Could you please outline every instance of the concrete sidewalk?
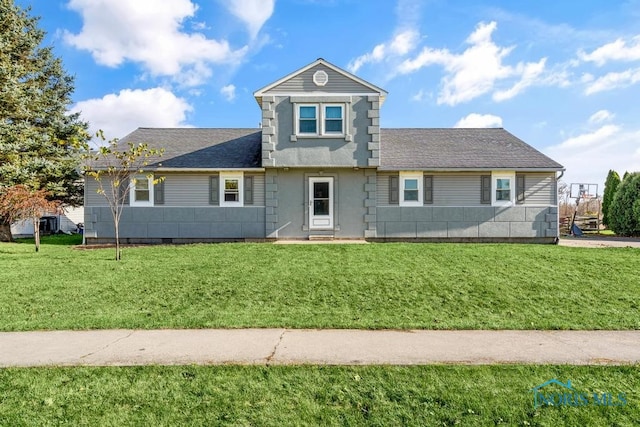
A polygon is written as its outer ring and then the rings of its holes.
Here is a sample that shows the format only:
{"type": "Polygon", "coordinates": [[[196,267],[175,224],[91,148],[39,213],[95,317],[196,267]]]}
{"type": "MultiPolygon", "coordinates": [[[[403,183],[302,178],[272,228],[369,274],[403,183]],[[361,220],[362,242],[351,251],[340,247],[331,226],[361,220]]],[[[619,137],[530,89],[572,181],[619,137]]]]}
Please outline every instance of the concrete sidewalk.
{"type": "Polygon", "coordinates": [[[317,364],[344,365],[383,364],[411,365],[416,364],[491,364],[502,363],[591,365],[640,363],[640,331],[408,331],[251,329],[221,330],[204,329],[200,330],[107,330],[85,331],[19,332],[0,333],[0,367],[19,366],[65,366],[72,365],[105,366],[204,364],[244,364],[267,365],[317,364]]]}

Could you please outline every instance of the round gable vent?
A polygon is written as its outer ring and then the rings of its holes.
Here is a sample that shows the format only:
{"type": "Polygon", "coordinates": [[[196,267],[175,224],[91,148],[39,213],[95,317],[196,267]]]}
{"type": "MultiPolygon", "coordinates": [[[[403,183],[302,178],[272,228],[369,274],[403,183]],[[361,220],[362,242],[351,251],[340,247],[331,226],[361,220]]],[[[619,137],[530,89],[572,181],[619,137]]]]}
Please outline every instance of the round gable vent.
{"type": "Polygon", "coordinates": [[[313,82],[318,86],[324,86],[327,84],[328,80],[328,76],[326,72],[322,70],[318,70],[320,71],[316,71],[313,75],[313,82]]]}

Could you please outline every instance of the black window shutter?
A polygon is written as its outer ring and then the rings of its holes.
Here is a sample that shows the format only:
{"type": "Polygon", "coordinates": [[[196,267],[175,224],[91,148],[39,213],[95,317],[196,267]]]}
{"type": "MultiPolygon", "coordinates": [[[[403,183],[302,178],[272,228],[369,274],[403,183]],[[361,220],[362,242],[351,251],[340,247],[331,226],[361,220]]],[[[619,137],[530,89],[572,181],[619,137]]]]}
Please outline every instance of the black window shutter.
{"type": "Polygon", "coordinates": [[[491,176],[489,175],[482,175],[481,178],[481,203],[484,204],[491,204],[491,176]]]}
{"type": "Polygon", "coordinates": [[[525,175],[523,174],[516,174],[516,204],[520,204],[524,203],[525,199],[525,175]]]}
{"type": "Polygon", "coordinates": [[[157,205],[164,205],[165,201],[165,192],[164,179],[163,179],[159,181],[154,185],[154,204],[157,205]]]}
{"type": "Polygon", "coordinates": [[[210,176],[209,201],[210,205],[219,205],[219,176],[210,176]]]}
{"type": "Polygon", "coordinates": [[[424,177],[424,204],[432,204],[433,202],[433,176],[431,175],[427,175],[425,176],[424,177]]]}
{"type": "Polygon", "coordinates": [[[244,204],[247,205],[252,205],[253,203],[253,176],[245,176],[244,179],[244,204]]]}
{"type": "Polygon", "coordinates": [[[390,176],[389,179],[389,204],[399,204],[399,176],[390,176]]]}

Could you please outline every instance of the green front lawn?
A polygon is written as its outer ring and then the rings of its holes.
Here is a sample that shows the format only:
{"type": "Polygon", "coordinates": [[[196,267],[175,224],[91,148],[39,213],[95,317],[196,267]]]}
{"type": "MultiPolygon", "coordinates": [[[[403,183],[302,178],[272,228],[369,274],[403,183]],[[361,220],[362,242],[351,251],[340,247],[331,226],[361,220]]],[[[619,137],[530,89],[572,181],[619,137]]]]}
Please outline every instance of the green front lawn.
{"type": "MultiPolygon", "coordinates": [[[[474,367],[456,366],[372,367],[262,367],[240,366],[202,367],[189,366],[156,367],[120,368],[37,368],[0,370],[0,425],[114,425],[190,425],[288,426],[293,425],[349,425],[482,426],[497,425],[520,426],[640,426],[640,377],[636,367],[498,366],[474,367]],[[535,409],[532,388],[553,378],[565,383],[570,380],[577,394],[584,393],[587,400],[580,406],[542,406],[535,409]],[[611,393],[610,406],[602,405],[603,396],[611,393]],[[597,393],[600,404],[595,403],[592,393],[597,393]]],[[[552,384],[542,390],[548,397],[567,391],[552,384]]]]}
{"type": "Polygon", "coordinates": [[[214,244],[125,248],[122,262],[113,261],[113,249],[78,250],[64,244],[67,238],[47,238],[37,255],[29,242],[0,245],[0,330],[127,328],[188,328],[221,327],[494,329],[640,329],[639,300],[640,250],[628,248],[593,249],[538,245],[492,244],[408,244],[328,245],[214,244]]]}

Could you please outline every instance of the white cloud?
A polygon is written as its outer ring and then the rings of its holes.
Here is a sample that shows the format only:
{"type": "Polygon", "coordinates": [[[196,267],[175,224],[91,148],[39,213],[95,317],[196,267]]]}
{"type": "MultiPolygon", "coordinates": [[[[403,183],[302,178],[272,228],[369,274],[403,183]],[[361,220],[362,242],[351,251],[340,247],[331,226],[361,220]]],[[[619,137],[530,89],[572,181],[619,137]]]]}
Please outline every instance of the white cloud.
{"type": "Polygon", "coordinates": [[[546,58],[544,58],[536,63],[518,64],[518,68],[516,72],[522,76],[520,80],[514,84],[511,88],[494,92],[493,99],[498,102],[510,99],[518,95],[525,89],[535,83],[543,72],[545,68],[546,58]]]}
{"type": "Polygon", "coordinates": [[[248,29],[252,39],[255,38],[266,21],[270,18],[273,13],[275,4],[275,0],[225,0],[223,2],[229,11],[246,25],[248,29]]]}
{"type": "Polygon", "coordinates": [[[165,0],[161,1],[147,0],[124,1],[90,0],[70,0],[69,7],[83,16],[83,29],[77,34],[65,33],[64,40],[75,48],[90,51],[97,63],[111,67],[116,67],[128,60],[139,63],[154,76],[177,76],[183,73],[187,74],[188,78],[180,78],[181,82],[192,85],[199,84],[210,75],[210,64],[234,63],[240,60],[247,51],[247,46],[234,51],[226,40],[212,40],[199,33],[185,33],[182,28],[183,21],[196,15],[197,6],[189,0],[165,0]]]}
{"type": "Polygon", "coordinates": [[[231,84],[224,86],[220,89],[220,93],[224,96],[227,101],[232,101],[234,100],[236,95],[235,93],[236,89],[235,85],[231,84]]]}
{"type": "Polygon", "coordinates": [[[544,58],[535,63],[518,63],[515,67],[503,64],[504,59],[510,54],[514,47],[501,47],[495,44],[492,39],[492,34],[497,28],[496,22],[479,23],[465,42],[470,45],[462,54],[455,54],[446,49],[434,49],[426,46],[415,58],[404,60],[397,69],[400,74],[409,74],[431,65],[442,65],[447,73],[442,79],[442,88],[437,101],[440,104],[454,105],[471,100],[484,94],[491,92],[499,81],[515,77],[521,79],[509,89],[496,92],[494,96],[494,100],[504,100],[513,97],[535,82],[544,70],[546,61],[544,58]]]}
{"type": "Polygon", "coordinates": [[[573,149],[579,148],[582,149],[601,146],[606,143],[613,136],[621,130],[617,125],[609,124],[610,125],[605,125],[594,131],[586,133],[573,137],[567,139],[557,146],[560,148],[573,149]]]}
{"type": "Polygon", "coordinates": [[[501,117],[488,114],[484,114],[472,113],[459,120],[454,126],[456,128],[494,128],[503,126],[503,122],[501,117]]]}
{"type": "Polygon", "coordinates": [[[135,89],[137,90],[125,89],[116,94],[108,94],[101,98],[91,99],[79,102],[72,108],[71,112],[80,112],[83,119],[89,121],[91,134],[95,134],[97,130],[102,129],[108,139],[122,137],[139,127],[185,127],[186,114],[193,109],[184,99],[176,97],[173,93],[163,88],[154,88],[145,90],[135,89]]]}
{"type": "Polygon", "coordinates": [[[589,123],[596,124],[612,120],[615,116],[615,115],[607,110],[600,110],[595,113],[589,118],[589,123]]]}
{"type": "Polygon", "coordinates": [[[355,73],[364,65],[368,63],[377,63],[392,57],[404,56],[415,48],[419,39],[419,34],[416,30],[409,29],[398,33],[390,40],[384,43],[376,45],[371,52],[364,54],[349,62],[347,68],[350,72],[355,73]]]}
{"type": "Polygon", "coordinates": [[[602,194],[604,182],[610,168],[622,174],[626,171],[640,171],[640,152],[638,152],[638,140],[640,140],[640,130],[627,130],[615,125],[605,125],[595,130],[568,139],[556,145],[542,151],[565,166],[566,170],[562,180],[568,183],[594,183],[599,185],[598,192],[602,194]]]}
{"type": "Polygon", "coordinates": [[[636,69],[631,69],[621,72],[611,72],[590,82],[585,89],[585,94],[590,95],[598,92],[616,89],[626,87],[634,84],[640,82],[640,68],[634,68],[636,69]]]}
{"type": "Polygon", "coordinates": [[[596,49],[592,53],[587,53],[581,49],[578,53],[578,57],[585,62],[594,62],[596,65],[601,66],[610,61],[631,61],[640,60],[640,35],[632,38],[629,42],[629,45],[624,39],[618,39],[613,42],[604,45],[596,49]]]}

